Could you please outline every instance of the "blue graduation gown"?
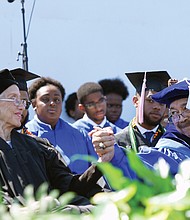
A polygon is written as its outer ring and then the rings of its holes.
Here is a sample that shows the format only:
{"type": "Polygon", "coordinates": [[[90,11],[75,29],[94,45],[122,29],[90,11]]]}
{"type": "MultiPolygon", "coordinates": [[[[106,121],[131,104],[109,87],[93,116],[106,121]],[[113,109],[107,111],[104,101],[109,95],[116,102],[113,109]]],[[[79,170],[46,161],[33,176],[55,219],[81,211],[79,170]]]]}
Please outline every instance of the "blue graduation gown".
{"type": "MultiPolygon", "coordinates": [[[[65,155],[70,159],[72,159],[71,157],[77,154],[84,155],[89,155],[93,156],[97,158],[97,154],[94,150],[91,140],[85,132],[80,131],[71,125],[60,118],[57,123],[54,130],[53,128],[52,130],[51,126],[42,122],[35,116],[31,121],[26,124],[26,126],[30,132],[39,137],[46,138],[47,138],[54,147],[58,147],[61,148],[65,155]]],[[[73,173],[81,174],[82,173],[90,166],[90,163],[86,161],[82,160],[78,160],[74,161],[70,161],[69,167],[73,173]]]]}
{"type": "MultiPolygon", "coordinates": [[[[154,169],[154,164],[157,163],[157,162],[160,157],[164,159],[170,166],[170,171],[172,175],[175,175],[178,171],[178,169],[179,161],[174,159],[176,158],[165,154],[164,153],[150,147],[148,152],[144,152],[138,153],[137,154],[146,167],[147,167],[150,169],[154,169]]],[[[115,166],[119,168],[123,171],[124,176],[125,176],[131,179],[135,179],[139,177],[136,176],[136,174],[131,168],[128,161],[127,155],[127,151],[126,149],[115,144],[115,153],[113,158],[110,162],[115,166]]]]}
{"type": "Polygon", "coordinates": [[[167,130],[163,136],[158,142],[156,146],[158,149],[168,155],[173,155],[173,157],[180,162],[184,160],[185,159],[190,158],[190,138],[185,135],[182,134],[177,131],[174,126],[170,126],[167,130]]]}
{"type": "Polygon", "coordinates": [[[123,129],[129,125],[129,122],[126,121],[121,118],[119,118],[114,124],[118,127],[122,129],[123,129]]]}
{"type": "MultiPolygon", "coordinates": [[[[73,125],[80,130],[85,130],[87,133],[93,130],[94,128],[94,126],[90,123],[85,120],[86,119],[80,118],[82,119],[77,120],[73,125]]],[[[105,128],[106,127],[111,127],[114,133],[116,133],[122,130],[107,120],[103,127],[105,128]]]]}

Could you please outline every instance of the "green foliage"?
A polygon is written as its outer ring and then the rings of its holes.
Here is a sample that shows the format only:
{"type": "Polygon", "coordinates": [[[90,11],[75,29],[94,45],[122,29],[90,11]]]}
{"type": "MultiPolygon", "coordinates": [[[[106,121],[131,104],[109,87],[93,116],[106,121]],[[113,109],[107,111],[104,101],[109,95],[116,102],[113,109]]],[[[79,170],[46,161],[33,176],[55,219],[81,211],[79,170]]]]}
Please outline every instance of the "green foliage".
{"type": "Polygon", "coordinates": [[[156,166],[154,171],[147,169],[138,158],[135,153],[131,152],[128,155],[131,167],[137,174],[140,180],[130,180],[122,175],[122,171],[114,167],[109,163],[98,163],[97,166],[101,169],[112,188],[116,191],[96,194],[92,199],[92,201],[96,206],[91,214],[83,214],[73,213],[67,214],[63,212],[63,207],[69,203],[74,198],[75,194],[71,192],[65,194],[58,198],[59,193],[56,189],[47,194],[47,185],[43,184],[39,189],[35,196],[34,195],[32,186],[26,187],[24,197],[26,202],[24,207],[17,203],[13,204],[9,211],[7,209],[3,203],[0,206],[0,215],[2,220],[55,220],[63,219],[82,220],[100,220],[104,219],[123,220],[161,220],[181,220],[190,219],[190,161],[188,160],[181,163],[178,174],[173,179],[169,174],[169,169],[167,164],[161,159],[156,166]]]}

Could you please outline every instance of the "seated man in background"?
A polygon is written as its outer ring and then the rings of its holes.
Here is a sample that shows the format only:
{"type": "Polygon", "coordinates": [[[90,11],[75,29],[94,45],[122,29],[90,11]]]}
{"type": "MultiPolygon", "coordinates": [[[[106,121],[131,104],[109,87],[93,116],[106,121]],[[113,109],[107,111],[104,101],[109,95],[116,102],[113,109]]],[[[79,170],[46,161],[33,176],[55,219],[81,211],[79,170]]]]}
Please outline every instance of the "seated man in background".
{"type": "Polygon", "coordinates": [[[98,157],[93,148],[92,143],[90,138],[86,132],[80,131],[62,119],[60,117],[62,110],[62,105],[65,94],[65,90],[60,82],[56,80],[46,77],[41,77],[33,82],[30,86],[28,91],[31,102],[35,112],[34,118],[26,124],[26,128],[36,136],[40,137],[45,138],[58,150],[59,150],[66,161],[69,167],[73,173],[82,173],[91,165],[90,162],[80,159],[72,161],[72,156],[77,154],[82,155],[88,155],[93,156],[96,158],[98,157]]]}
{"type": "Polygon", "coordinates": [[[79,103],[79,109],[85,113],[83,117],[75,122],[73,125],[77,127],[78,129],[82,129],[86,131],[86,132],[90,132],[94,127],[98,126],[103,128],[104,127],[112,127],[112,128],[115,134],[116,133],[121,130],[121,129],[117,127],[106,119],[106,98],[103,94],[103,90],[99,83],[91,82],[87,82],[80,86],[77,92],[77,95],[79,103]]]}
{"type": "Polygon", "coordinates": [[[68,116],[74,120],[74,122],[77,120],[82,118],[84,114],[84,112],[79,109],[78,106],[79,103],[78,102],[77,96],[76,92],[72,93],[67,97],[67,99],[65,101],[65,109],[68,116]]]}
{"type": "Polygon", "coordinates": [[[160,150],[166,154],[173,154],[174,151],[177,156],[175,157],[183,160],[190,157],[190,148],[189,150],[190,144],[190,95],[189,91],[190,85],[190,80],[182,80],[168,88],[152,96],[153,99],[161,103],[166,104],[169,108],[169,116],[173,123],[173,126],[168,128],[168,129],[161,139],[159,141],[156,146],[160,150]]]}
{"type": "Polygon", "coordinates": [[[121,118],[122,110],[123,106],[122,105],[123,101],[129,96],[129,93],[127,88],[121,79],[117,78],[113,78],[115,79],[104,79],[99,81],[98,83],[102,86],[105,97],[106,95],[107,105],[106,116],[108,120],[114,124],[118,127],[122,129],[128,126],[129,122],[126,121],[121,118]]]}
{"type": "Polygon", "coordinates": [[[28,110],[30,106],[30,102],[29,98],[27,85],[27,81],[32,80],[36,78],[40,77],[40,76],[33,73],[32,73],[20,68],[18,68],[10,70],[11,73],[15,79],[17,81],[20,93],[20,99],[22,100],[26,100],[27,105],[26,106],[24,110],[23,110],[21,122],[21,128],[23,128],[28,121],[29,119],[29,112],[28,110]]]}

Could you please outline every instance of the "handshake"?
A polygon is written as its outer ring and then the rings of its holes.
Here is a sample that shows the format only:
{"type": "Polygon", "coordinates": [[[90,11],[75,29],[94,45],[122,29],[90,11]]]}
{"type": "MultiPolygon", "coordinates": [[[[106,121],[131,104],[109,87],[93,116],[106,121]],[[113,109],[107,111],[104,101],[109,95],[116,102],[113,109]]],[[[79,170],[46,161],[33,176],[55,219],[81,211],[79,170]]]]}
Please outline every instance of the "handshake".
{"type": "Polygon", "coordinates": [[[110,162],[114,155],[114,149],[115,139],[113,131],[111,127],[102,128],[98,127],[94,127],[94,131],[93,129],[89,134],[90,135],[92,139],[92,143],[96,152],[99,157],[99,161],[102,162],[110,162]]]}

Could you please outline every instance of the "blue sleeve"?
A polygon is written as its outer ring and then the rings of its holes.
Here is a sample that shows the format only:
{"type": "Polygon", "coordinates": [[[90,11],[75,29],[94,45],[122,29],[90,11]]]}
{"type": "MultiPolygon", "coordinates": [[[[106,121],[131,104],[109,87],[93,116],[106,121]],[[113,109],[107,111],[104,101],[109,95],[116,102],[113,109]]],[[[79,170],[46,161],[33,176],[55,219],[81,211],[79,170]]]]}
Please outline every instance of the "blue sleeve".
{"type": "Polygon", "coordinates": [[[124,175],[125,176],[131,179],[136,179],[136,175],[135,173],[130,167],[127,156],[126,155],[126,150],[124,148],[120,147],[116,144],[115,144],[114,148],[115,152],[114,156],[110,162],[112,163],[112,165],[116,167],[121,169],[124,175]]]}
{"type": "MultiPolygon", "coordinates": [[[[179,165],[178,161],[177,161],[171,157],[157,150],[150,148],[150,149],[148,152],[140,153],[137,154],[145,166],[150,169],[154,169],[154,164],[158,162],[159,158],[163,158],[169,165],[171,174],[174,175],[178,172],[178,165],[179,165]]],[[[131,168],[128,161],[126,149],[122,148],[115,144],[115,153],[113,158],[110,162],[116,167],[120,168],[123,172],[124,176],[129,177],[127,178],[133,179],[137,178],[137,175],[136,174],[131,168]]]]}
{"type": "Polygon", "coordinates": [[[184,153],[181,153],[168,148],[159,148],[158,150],[171,158],[173,158],[175,161],[179,163],[188,158],[184,153]]]}
{"type": "Polygon", "coordinates": [[[152,148],[148,151],[150,152],[143,152],[138,154],[139,157],[144,164],[148,165],[148,166],[153,168],[154,164],[158,162],[159,158],[162,158],[169,164],[170,168],[170,173],[173,175],[175,175],[178,171],[179,162],[169,155],[166,154],[157,150],[158,149],[152,149],[152,148]]]}

